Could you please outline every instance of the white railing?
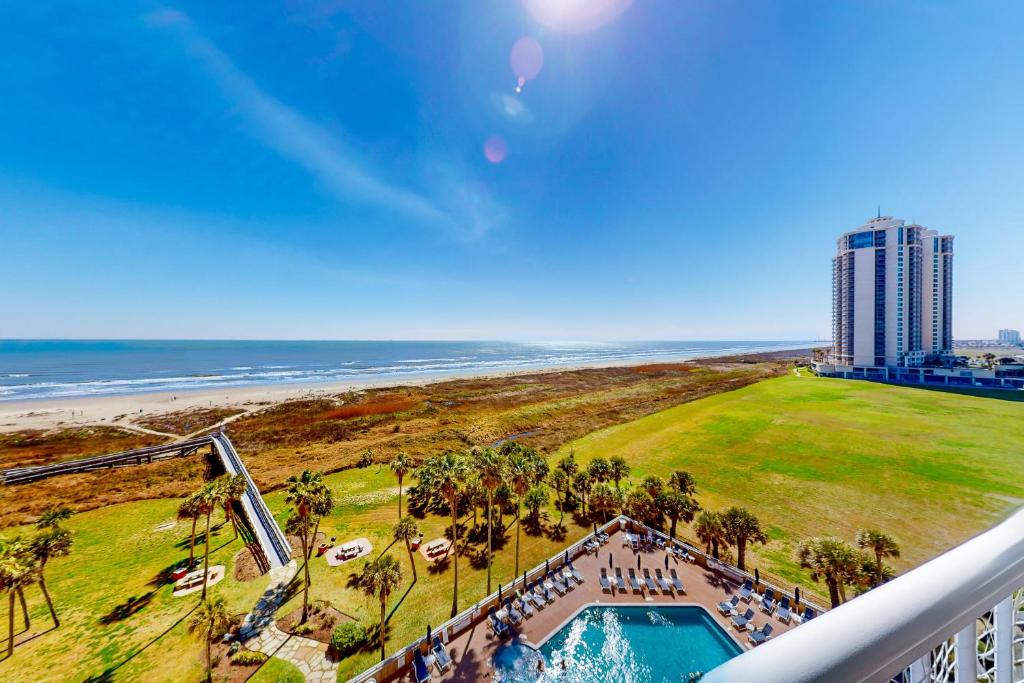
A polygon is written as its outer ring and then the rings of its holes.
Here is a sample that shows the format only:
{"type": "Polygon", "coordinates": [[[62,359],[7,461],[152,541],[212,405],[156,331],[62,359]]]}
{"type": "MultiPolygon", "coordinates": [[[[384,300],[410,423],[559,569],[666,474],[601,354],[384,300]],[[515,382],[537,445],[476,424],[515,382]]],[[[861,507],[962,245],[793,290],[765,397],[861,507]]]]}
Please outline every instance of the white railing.
{"type": "Polygon", "coordinates": [[[702,679],[703,683],[723,683],[748,680],[764,683],[854,682],[959,683],[1020,683],[1024,678],[1024,509],[1002,523],[909,572],[715,668],[702,679]]]}

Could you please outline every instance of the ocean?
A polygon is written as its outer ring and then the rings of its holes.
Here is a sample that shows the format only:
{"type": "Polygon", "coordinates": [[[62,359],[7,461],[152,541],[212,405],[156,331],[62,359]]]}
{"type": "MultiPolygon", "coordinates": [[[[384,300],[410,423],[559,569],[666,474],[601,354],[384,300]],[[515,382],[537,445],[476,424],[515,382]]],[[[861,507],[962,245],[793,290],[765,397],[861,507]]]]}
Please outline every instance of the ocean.
{"type": "Polygon", "coordinates": [[[600,364],[667,361],[811,347],[812,341],[520,342],[447,341],[178,341],[122,340],[0,340],[0,401],[161,392],[262,385],[335,383],[347,381],[415,379],[600,364]]]}

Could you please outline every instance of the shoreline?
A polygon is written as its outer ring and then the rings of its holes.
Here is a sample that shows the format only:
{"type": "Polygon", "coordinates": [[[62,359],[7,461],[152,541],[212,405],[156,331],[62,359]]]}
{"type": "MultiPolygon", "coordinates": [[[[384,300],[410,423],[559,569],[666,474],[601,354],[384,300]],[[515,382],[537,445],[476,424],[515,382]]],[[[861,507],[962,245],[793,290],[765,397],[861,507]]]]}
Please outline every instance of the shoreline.
{"type": "Polygon", "coordinates": [[[695,357],[688,355],[579,363],[568,365],[549,365],[503,370],[487,369],[441,370],[406,376],[391,375],[371,378],[321,382],[271,383],[149,392],[115,394],[94,396],[51,397],[0,401],[0,433],[104,425],[133,428],[132,420],[151,416],[195,409],[239,409],[249,412],[290,401],[320,398],[345,392],[406,386],[421,386],[453,380],[489,379],[593,369],[700,362],[726,359],[767,357],[809,351],[811,347],[798,346],[791,349],[776,349],[762,352],[717,354],[695,357]]]}

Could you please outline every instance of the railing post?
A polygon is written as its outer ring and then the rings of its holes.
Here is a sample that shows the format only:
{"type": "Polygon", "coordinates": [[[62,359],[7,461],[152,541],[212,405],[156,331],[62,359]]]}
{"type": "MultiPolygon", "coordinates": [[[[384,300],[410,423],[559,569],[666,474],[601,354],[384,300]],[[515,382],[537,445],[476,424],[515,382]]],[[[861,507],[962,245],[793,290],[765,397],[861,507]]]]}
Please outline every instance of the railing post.
{"type": "Polygon", "coordinates": [[[956,683],[974,683],[977,679],[977,639],[976,620],[972,620],[969,625],[960,630],[956,635],[955,643],[956,663],[956,683]]]}
{"type": "Polygon", "coordinates": [[[1013,613],[1014,607],[1012,595],[997,603],[994,612],[995,636],[995,683],[1012,683],[1013,645],[1013,613]]]}

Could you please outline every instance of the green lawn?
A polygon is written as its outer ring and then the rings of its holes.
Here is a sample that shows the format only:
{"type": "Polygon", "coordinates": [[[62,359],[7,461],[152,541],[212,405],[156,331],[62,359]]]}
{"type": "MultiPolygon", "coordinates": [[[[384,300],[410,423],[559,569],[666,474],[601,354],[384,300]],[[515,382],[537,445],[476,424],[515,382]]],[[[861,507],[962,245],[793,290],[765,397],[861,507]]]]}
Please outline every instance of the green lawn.
{"type": "Polygon", "coordinates": [[[793,563],[793,549],[800,538],[829,533],[852,541],[858,527],[878,526],[897,536],[904,554],[894,565],[906,570],[995,523],[1024,501],[1024,402],[844,380],[817,378],[804,371],[802,376],[788,375],[653,414],[632,422],[595,432],[565,447],[574,449],[582,463],[598,456],[623,455],[631,465],[634,481],[649,473],[665,476],[674,469],[690,470],[698,482],[700,503],[714,510],[737,504],[753,510],[770,530],[771,543],[757,551],[759,568],[806,585],[808,577],[793,563]]]}
{"type": "MultiPolygon", "coordinates": [[[[802,537],[832,532],[851,540],[857,528],[874,524],[895,534],[905,551],[897,567],[908,568],[994,523],[1024,499],[1024,403],[792,374],[681,406],[591,434],[570,445],[584,464],[595,456],[624,455],[633,467],[632,479],[686,468],[697,478],[701,504],[715,509],[738,503],[754,510],[769,529],[772,542],[752,559],[760,569],[808,587],[808,579],[792,562],[793,545],[802,537]]],[[[0,660],[0,680],[96,680],[199,681],[203,676],[202,647],[186,633],[185,618],[199,597],[172,598],[170,585],[153,580],[186,555],[187,523],[162,532],[155,527],[174,518],[177,500],[130,502],[78,515],[66,525],[76,533],[74,554],[53,560],[48,567],[49,586],[65,623],[17,648],[13,661],[0,660]]],[[[397,484],[387,467],[376,466],[328,475],[338,508],[321,529],[341,542],[364,536],[374,545],[374,555],[388,548],[397,512],[397,484]]],[[[401,561],[406,580],[393,602],[398,607],[388,629],[388,651],[394,651],[448,618],[451,602],[452,568],[431,571],[417,554],[419,579],[413,586],[405,548],[396,545],[388,550],[401,561]]],[[[312,598],[325,600],[372,628],[377,624],[378,607],[348,584],[363,561],[332,569],[319,557],[312,562],[312,598]]],[[[265,577],[243,584],[232,579],[232,557],[240,546],[226,526],[212,535],[213,564],[228,564],[228,578],[212,590],[226,597],[232,614],[246,613],[266,586],[265,577]]],[[[520,572],[588,532],[567,517],[568,538],[523,534],[520,572]]],[[[464,557],[460,562],[460,610],[485,593],[485,571],[464,557]]],[[[508,529],[495,559],[495,584],[513,577],[514,526],[508,529]]],[[[341,680],[375,662],[377,656],[372,646],[341,664],[341,680]]],[[[50,626],[41,597],[34,587],[28,595],[37,631],[50,626]]],[[[270,660],[254,680],[288,680],[287,665],[270,660]]],[[[420,521],[427,541],[443,535],[447,519],[432,515],[420,521]]],[[[288,515],[282,492],[266,497],[281,522],[288,515]]],[[[301,604],[298,595],[282,608],[282,615],[301,604]]],[[[550,529],[558,513],[548,509],[550,529]]],[[[6,635],[4,613],[0,633],[6,635]]],[[[6,529],[7,538],[20,530],[6,529]]]]}

